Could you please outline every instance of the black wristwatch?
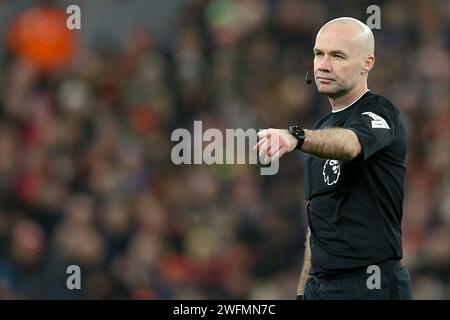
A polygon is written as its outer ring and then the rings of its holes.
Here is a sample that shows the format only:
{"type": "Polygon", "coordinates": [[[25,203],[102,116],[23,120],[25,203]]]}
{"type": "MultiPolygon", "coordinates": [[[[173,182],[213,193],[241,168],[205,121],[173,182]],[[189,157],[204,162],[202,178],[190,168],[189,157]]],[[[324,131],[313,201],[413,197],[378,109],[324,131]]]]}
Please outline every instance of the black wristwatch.
{"type": "Polygon", "coordinates": [[[305,139],[305,134],[304,130],[300,127],[295,125],[289,127],[289,131],[292,135],[298,139],[298,143],[296,147],[296,149],[301,149],[305,139]]]}

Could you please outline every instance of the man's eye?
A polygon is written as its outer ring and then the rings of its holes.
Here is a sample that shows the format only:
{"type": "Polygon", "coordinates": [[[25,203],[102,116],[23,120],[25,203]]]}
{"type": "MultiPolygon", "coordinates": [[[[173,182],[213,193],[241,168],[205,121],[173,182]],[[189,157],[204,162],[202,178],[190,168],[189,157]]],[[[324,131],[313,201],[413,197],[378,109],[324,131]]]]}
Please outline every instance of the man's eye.
{"type": "Polygon", "coordinates": [[[322,56],[323,54],[319,52],[317,52],[316,51],[315,56],[322,56]]]}
{"type": "Polygon", "coordinates": [[[340,59],[344,59],[344,56],[340,55],[335,55],[335,57],[340,59]]]}

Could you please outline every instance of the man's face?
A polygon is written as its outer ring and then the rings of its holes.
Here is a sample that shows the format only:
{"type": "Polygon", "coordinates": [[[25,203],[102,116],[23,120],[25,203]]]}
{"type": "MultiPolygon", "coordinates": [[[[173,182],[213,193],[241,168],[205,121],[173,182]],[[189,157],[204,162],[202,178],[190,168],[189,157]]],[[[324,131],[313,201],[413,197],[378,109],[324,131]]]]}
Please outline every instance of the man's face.
{"type": "Polygon", "coordinates": [[[359,82],[364,80],[361,74],[363,65],[363,59],[358,41],[355,38],[355,32],[351,27],[333,24],[323,28],[319,33],[316,39],[314,50],[314,70],[315,80],[318,91],[332,97],[338,97],[344,95],[356,86],[359,82]]]}

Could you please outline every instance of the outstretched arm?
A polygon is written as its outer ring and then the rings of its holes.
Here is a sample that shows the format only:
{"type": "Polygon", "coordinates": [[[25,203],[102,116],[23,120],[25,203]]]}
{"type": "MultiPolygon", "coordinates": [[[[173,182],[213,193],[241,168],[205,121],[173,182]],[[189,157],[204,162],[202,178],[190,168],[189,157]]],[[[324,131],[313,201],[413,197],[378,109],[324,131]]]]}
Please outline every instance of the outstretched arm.
{"type": "Polygon", "coordinates": [[[362,150],[361,145],[354,131],[342,128],[327,128],[329,129],[313,130],[305,130],[305,140],[302,146],[301,150],[305,152],[320,158],[342,160],[350,160],[358,156],[362,150]]]}
{"type": "MultiPolygon", "coordinates": [[[[350,160],[356,157],[361,153],[362,149],[361,145],[354,131],[343,128],[329,128],[317,130],[305,130],[305,140],[301,149],[304,152],[320,158],[342,160],[350,160]]],[[[282,157],[284,154],[294,150],[297,145],[298,141],[288,130],[280,129],[266,129],[258,132],[258,136],[262,138],[254,148],[259,150],[260,156],[268,158],[267,160],[274,161],[282,157]]]]}

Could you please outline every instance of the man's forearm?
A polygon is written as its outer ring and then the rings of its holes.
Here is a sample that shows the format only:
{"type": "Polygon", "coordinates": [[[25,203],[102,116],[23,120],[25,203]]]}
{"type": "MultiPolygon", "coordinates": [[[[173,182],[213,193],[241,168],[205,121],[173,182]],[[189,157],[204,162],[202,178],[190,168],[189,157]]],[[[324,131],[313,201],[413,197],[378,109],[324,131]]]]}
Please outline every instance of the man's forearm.
{"type": "Polygon", "coordinates": [[[305,249],[303,265],[298,285],[297,290],[297,295],[303,295],[306,282],[309,277],[309,273],[311,265],[311,254],[309,241],[310,239],[310,231],[308,227],[307,231],[305,245],[305,249]]]}
{"type": "Polygon", "coordinates": [[[352,130],[343,128],[326,128],[328,129],[310,130],[305,129],[305,140],[301,148],[301,150],[314,156],[325,159],[348,160],[353,159],[361,153],[361,145],[356,135],[352,130]]]}

